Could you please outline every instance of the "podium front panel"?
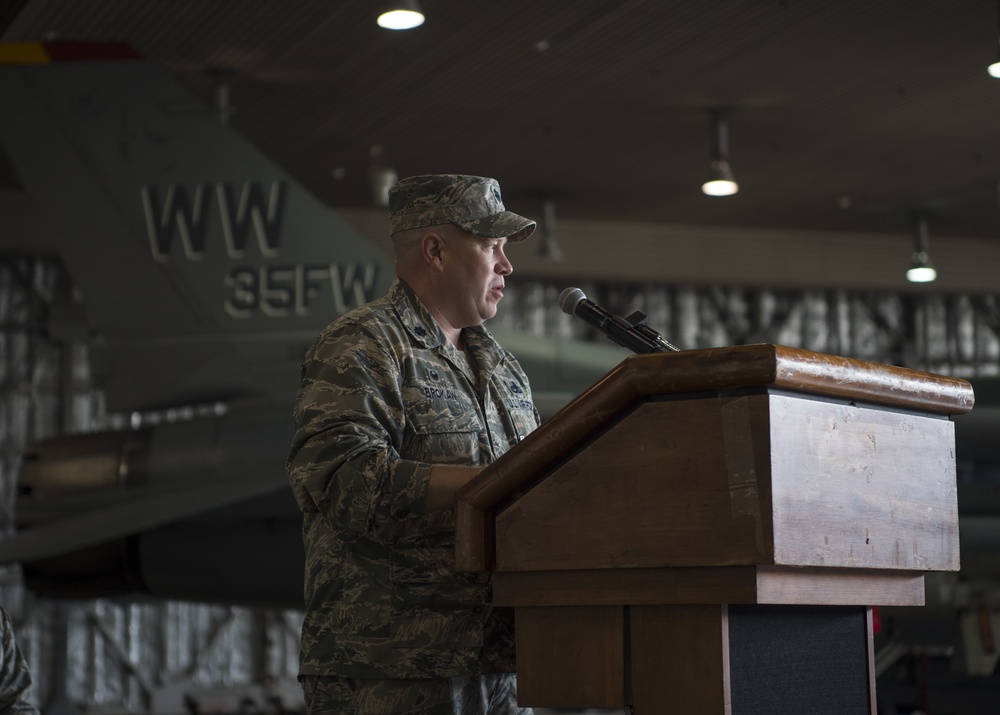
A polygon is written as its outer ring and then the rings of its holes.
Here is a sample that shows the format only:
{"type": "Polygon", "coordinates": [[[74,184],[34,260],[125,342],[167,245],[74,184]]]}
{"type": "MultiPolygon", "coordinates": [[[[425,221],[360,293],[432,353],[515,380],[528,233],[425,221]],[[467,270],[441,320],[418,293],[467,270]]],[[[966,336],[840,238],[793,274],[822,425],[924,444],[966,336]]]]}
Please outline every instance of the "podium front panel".
{"type": "Polygon", "coordinates": [[[959,567],[958,519],[954,423],[944,417],[776,394],[770,397],[771,488],[773,497],[774,562],[781,565],[933,571],[956,571],[959,567]]]}
{"type": "Polygon", "coordinates": [[[948,418],[777,391],[739,391],[643,402],[495,515],[496,572],[517,571],[759,565],[802,567],[947,571],[959,568],[957,497],[953,423],[948,418]]]}
{"type": "Polygon", "coordinates": [[[496,571],[514,571],[697,566],[772,563],[770,518],[768,402],[766,395],[713,396],[642,403],[496,516],[496,571]]]}

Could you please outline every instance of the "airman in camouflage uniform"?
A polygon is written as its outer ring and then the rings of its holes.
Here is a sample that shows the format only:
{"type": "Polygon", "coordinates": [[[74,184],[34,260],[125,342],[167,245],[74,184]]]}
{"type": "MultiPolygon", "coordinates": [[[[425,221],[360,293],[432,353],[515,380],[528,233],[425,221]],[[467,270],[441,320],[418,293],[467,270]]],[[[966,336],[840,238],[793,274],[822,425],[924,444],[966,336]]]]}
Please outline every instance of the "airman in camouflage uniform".
{"type": "Polygon", "coordinates": [[[452,505],[454,490],[513,446],[539,424],[527,379],[517,362],[480,323],[494,312],[510,265],[503,251],[504,243],[529,236],[535,223],[505,210],[495,180],[450,174],[403,179],[390,193],[391,228],[396,244],[397,278],[386,295],[339,318],[326,328],[306,356],[295,416],[295,434],[289,460],[290,481],[304,516],[306,614],[303,627],[300,673],[309,713],[519,713],[514,677],[512,613],[492,607],[488,575],[455,573],[452,505]],[[431,505],[443,493],[442,508],[431,505]]]}

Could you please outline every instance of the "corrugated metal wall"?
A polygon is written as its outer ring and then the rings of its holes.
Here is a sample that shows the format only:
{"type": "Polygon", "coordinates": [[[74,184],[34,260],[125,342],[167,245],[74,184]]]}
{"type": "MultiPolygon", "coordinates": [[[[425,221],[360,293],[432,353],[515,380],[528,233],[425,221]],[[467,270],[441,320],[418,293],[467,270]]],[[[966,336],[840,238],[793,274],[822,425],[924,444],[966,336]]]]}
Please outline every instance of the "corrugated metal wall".
{"type": "MultiPolygon", "coordinates": [[[[296,680],[301,615],[295,612],[259,610],[188,603],[123,603],[104,600],[64,603],[38,600],[24,590],[17,568],[5,568],[0,575],[0,600],[15,621],[17,639],[27,658],[34,680],[31,699],[49,712],[63,711],[69,703],[77,710],[95,712],[225,712],[241,708],[269,712],[299,708],[302,699],[296,680]]],[[[25,445],[63,433],[83,433],[105,428],[109,422],[100,393],[92,388],[88,351],[82,335],[60,330],[60,315],[70,302],[71,287],[59,264],[46,258],[0,258],[0,442],[3,446],[0,480],[3,509],[0,526],[6,533],[12,530],[18,466],[25,445]]]]}
{"type": "MultiPolygon", "coordinates": [[[[682,350],[754,343],[772,343],[961,377],[1000,375],[1000,295],[899,294],[856,290],[774,290],[740,287],[659,285],[646,282],[586,282],[578,283],[588,297],[611,312],[625,317],[638,309],[649,317],[649,325],[682,350]]],[[[505,301],[494,322],[503,327],[551,337],[608,341],[593,328],[560,310],[558,296],[567,284],[564,278],[557,281],[511,281],[505,289],[505,301]]]]}

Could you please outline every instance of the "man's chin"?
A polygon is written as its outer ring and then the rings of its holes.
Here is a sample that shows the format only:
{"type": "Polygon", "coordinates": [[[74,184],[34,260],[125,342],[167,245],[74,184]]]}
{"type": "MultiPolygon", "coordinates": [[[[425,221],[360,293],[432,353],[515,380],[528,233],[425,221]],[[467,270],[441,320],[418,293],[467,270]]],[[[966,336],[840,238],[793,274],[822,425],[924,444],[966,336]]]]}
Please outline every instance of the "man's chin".
{"type": "Polygon", "coordinates": [[[480,313],[483,322],[492,318],[497,314],[497,307],[496,303],[489,303],[480,313]]]}

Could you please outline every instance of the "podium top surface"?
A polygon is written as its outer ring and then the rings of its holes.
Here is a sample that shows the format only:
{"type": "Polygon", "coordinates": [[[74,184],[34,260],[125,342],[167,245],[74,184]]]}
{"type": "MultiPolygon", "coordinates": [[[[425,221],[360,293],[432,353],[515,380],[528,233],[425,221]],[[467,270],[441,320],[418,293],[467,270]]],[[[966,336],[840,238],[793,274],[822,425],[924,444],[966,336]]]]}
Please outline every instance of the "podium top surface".
{"type": "Polygon", "coordinates": [[[964,414],[973,408],[974,396],[971,385],[965,380],[904,368],[769,344],[752,345],[629,356],[590,389],[619,383],[623,399],[694,392],[744,388],[776,388],[944,415],[964,414]]]}

